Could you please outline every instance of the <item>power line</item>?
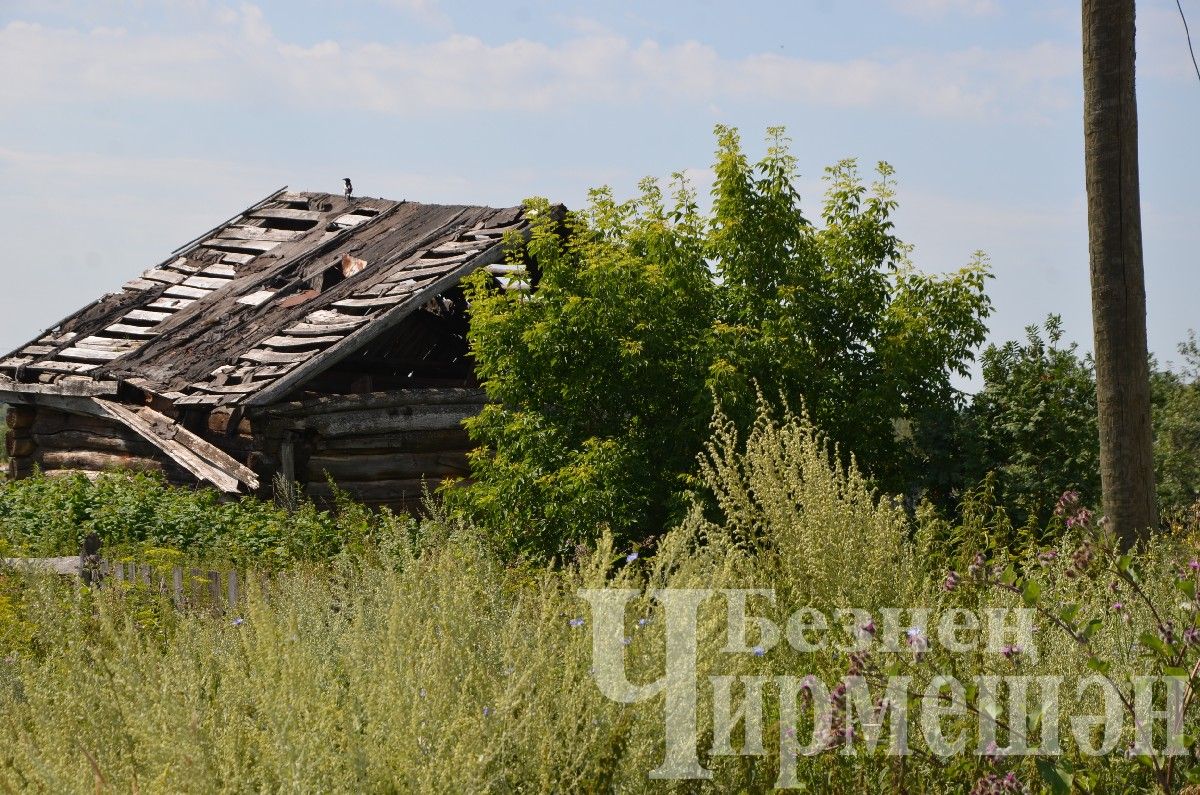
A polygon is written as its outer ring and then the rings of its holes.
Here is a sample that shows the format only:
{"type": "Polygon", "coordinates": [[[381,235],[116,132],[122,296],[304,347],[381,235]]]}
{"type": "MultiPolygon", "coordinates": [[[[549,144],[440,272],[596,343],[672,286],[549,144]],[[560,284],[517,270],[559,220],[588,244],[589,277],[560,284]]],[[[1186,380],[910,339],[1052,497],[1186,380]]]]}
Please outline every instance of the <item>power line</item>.
{"type": "Polygon", "coordinates": [[[1189,50],[1195,71],[1199,80],[1200,78],[1200,65],[1197,65],[1197,59],[1193,48],[1187,21],[1184,11],[1182,7],[1181,0],[1176,0],[1177,5],[1184,27],[1189,50]]]}

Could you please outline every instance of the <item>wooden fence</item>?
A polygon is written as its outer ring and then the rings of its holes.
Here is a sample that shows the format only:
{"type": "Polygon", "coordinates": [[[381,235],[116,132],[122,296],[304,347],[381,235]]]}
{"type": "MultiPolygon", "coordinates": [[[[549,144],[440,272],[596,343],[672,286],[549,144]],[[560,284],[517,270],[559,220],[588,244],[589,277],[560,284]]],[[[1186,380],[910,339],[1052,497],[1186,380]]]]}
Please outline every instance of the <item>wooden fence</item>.
{"type": "Polygon", "coordinates": [[[206,608],[228,613],[244,599],[247,584],[252,576],[261,583],[265,581],[265,575],[235,570],[209,570],[192,567],[175,566],[168,569],[134,561],[99,559],[88,560],[79,556],[54,558],[12,558],[0,559],[3,564],[18,570],[47,572],[67,576],[77,576],[98,587],[128,587],[141,586],[160,593],[169,595],[178,609],[206,608]]]}

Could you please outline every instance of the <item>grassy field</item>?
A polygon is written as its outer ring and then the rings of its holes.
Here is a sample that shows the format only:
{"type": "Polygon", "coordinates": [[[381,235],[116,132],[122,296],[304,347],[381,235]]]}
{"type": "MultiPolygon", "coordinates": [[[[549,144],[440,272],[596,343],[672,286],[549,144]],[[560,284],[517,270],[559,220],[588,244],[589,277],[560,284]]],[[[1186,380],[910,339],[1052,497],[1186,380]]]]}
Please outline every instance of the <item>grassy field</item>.
{"type": "MultiPolygon", "coordinates": [[[[1064,677],[1062,757],[981,754],[892,756],[852,743],[796,760],[797,783],[815,792],[895,792],[1038,791],[1055,775],[1069,777],[1080,792],[1128,792],[1154,786],[1153,765],[1126,758],[1133,725],[1124,726],[1116,752],[1099,758],[1082,755],[1066,729],[1069,715],[1097,713],[1100,699],[1066,695],[1101,660],[1114,681],[1158,666],[1136,640],[1157,625],[1148,604],[1170,611],[1179,632],[1195,616],[1180,601],[1178,573],[1192,552],[1190,537],[1171,538],[1119,565],[1136,572],[1147,602],[1112,588],[1120,579],[1100,550],[1072,531],[1054,546],[1007,552],[986,543],[1012,530],[981,506],[953,525],[924,512],[915,519],[870,491],[854,471],[831,467],[828,453],[801,422],[760,425],[742,454],[734,440],[717,438],[704,473],[721,511],[695,510],[684,523],[636,555],[603,539],[554,566],[501,559],[490,540],[467,523],[437,515],[419,524],[368,515],[344,504],[341,517],[306,508],[292,517],[243,502],[224,509],[141,479],[68,487],[41,482],[0,486],[0,521],[10,545],[34,537],[33,517],[51,517],[49,537],[65,542],[72,521],[128,542],[139,517],[160,516],[141,542],[191,549],[194,514],[211,515],[219,529],[202,541],[249,554],[244,538],[272,538],[264,550],[309,550],[309,555],[276,553],[279,573],[233,614],[182,613],[144,585],[88,591],[67,580],[0,573],[0,783],[6,791],[93,792],[339,791],[508,792],[766,791],[780,771],[781,712],[770,691],[765,699],[763,755],[713,755],[713,675],[814,675],[831,686],[852,671],[904,673],[918,693],[936,675],[1052,675],[1064,677]],[[1036,654],[927,651],[854,658],[832,647],[804,652],[751,635],[752,653],[727,651],[727,611],[718,597],[704,604],[697,622],[699,759],[714,772],[711,783],[654,781],[647,776],[664,755],[662,697],[627,705],[605,698],[596,685],[592,614],[580,588],[636,588],[624,621],[623,659],[633,683],[653,682],[665,669],[666,615],[645,593],[650,588],[771,588],[776,602],[756,601],[753,610],[783,628],[795,607],[863,609],[876,616],[886,607],[964,608],[1044,606],[1050,616],[1073,604],[1072,623],[1096,622],[1084,643],[1039,620],[1036,654]],[[1015,590],[967,572],[978,546],[988,552],[987,571],[1021,570],[1015,590]],[[297,545],[297,539],[355,532],[354,543],[297,545]],[[946,587],[951,567],[962,579],[946,587]]],[[[947,735],[975,731],[969,714],[947,719],[947,735]]]]}

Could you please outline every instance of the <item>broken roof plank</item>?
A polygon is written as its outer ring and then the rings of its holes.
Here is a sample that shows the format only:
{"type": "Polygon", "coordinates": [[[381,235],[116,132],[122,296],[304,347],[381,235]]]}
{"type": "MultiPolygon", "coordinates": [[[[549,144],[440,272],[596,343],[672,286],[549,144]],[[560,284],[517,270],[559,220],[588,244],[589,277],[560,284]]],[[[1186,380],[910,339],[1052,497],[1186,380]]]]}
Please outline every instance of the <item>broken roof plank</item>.
{"type": "Polygon", "coordinates": [[[309,210],[301,210],[286,208],[260,208],[247,213],[247,217],[255,218],[279,219],[318,222],[324,217],[321,212],[309,210]]]}
{"type": "Polygon", "coordinates": [[[76,346],[64,349],[56,355],[69,360],[76,360],[88,362],[107,362],[124,355],[124,351],[104,350],[92,348],[85,348],[76,346]]]}
{"type": "Polygon", "coordinates": [[[336,324],[328,323],[322,324],[298,323],[286,328],[283,333],[292,336],[320,336],[333,333],[345,333],[354,331],[370,319],[365,317],[358,322],[336,324]]]}
{"type": "Polygon", "coordinates": [[[112,334],[124,334],[135,337],[147,338],[156,336],[158,332],[152,328],[143,326],[136,326],[118,323],[106,327],[105,331],[112,334]]]}
{"type": "Polygon", "coordinates": [[[6,392],[25,395],[49,395],[69,397],[83,397],[113,395],[117,394],[118,384],[114,381],[72,380],[50,385],[44,384],[33,384],[19,383],[0,374],[0,392],[6,392]]]}
{"type": "Polygon", "coordinates": [[[217,290],[229,284],[232,280],[227,278],[223,278],[207,276],[191,276],[186,281],[182,282],[182,286],[211,290],[217,290]]]}
{"type": "Polygon", "coordinates": [[[98,405],[113,419],[128,427],[160,450],[199,479],[211,483],[227,493],[239,493],[241,484],[247,476],[254,484],[251,488],[257,488],[257,479],[253,473],[228,456],[184,429],[173,420],[147,407],[132,408],[109,400],[97,400],[98,405]]]}
{"type": "Polygon", "coordinates": [[[332,306],[340,308],[361,308],[384,307],[394,306],[406,300],[407,293],[400,295],[383,296],[372,298],[351,298],[335,301],[332,306]]]}
{"type": "Polygon", "coordinates": [[[292,363],[302,362],[316,355],[320,351],[289,353],[258,349],[243,352],[237,357],[241,360],[269,364],[292,363]]]}
{"type": "Polygon", "coordinates": [[[271,337],[258,344],[272,348],[298,348],[329,344],[341,341],[344,335],[316,336],[310,336],[285,334],[285,335],[271,337]]]}
{"type": "Polygon", "coordinates": [[[152,309],[161,309],[168,310],[172,312],[185,308],[195,302],[196,299],[188,298],[170,298],[162,297],[146,305],[148,307],[152,309]]]}
{"type": "Polygon", "coordinates": [[[213,238],[203,241],[202,246],[230,252],[259,254],[270,251],[282,244],[278,242],[254,240],[244,240],[222,239],[213,238]]]}
{"type": "Polygon", "coordinates": [[[431,282],[404,302],[372,318],[370,323],[298,366],[289,373],[282,376],[245,401],[245,405],[258,406],[266,405],[287,394],[306,379],[348,356],[355,350],[378,338],[401,322],[427,299],[447,289],[468,273],[476,269],[501,262],[505,255],[504,246],[496,245],[469,261],[431,282]]]}
{"type": "Polygon", "coordinates": [[[173,297],[190,298],[197,299],[206,297],[211,294],[212,290],[202,289],[181,285],[171,287],[164,291],[163,295],[173,297]]]}
{"type": "Polygon", "coordinates": [[[131,320],[137,320],[156,323],[164,321],[173,315],[169,312],[159,312],[143,310],[132,310],[124,315],[124,319],[131,320]]]}
{"type": "Polygon", "coordinates": [[[243,226],[231,226],[223,229],[215,237],[219,239],[248,240],[260,240],[282,242],[292,241],[304,233],[299,230],[287,230],[265,227],[243,226]]]}

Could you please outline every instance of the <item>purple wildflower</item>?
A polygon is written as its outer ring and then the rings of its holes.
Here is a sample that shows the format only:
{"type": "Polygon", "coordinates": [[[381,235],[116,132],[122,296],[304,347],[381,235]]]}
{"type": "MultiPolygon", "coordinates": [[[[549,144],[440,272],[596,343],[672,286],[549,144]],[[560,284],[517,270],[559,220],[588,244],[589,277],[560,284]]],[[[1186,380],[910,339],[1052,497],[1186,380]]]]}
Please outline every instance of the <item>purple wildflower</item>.
{"type": "Polygon", "coordinates": [[[928,650],[928,640],[924,634],[922,628],[913,626],[906,630],[906,641],[911,648],[918,654],[928,650]]]}
{"type": "Polygon", "coordinates": [[[762,646],[754,646],[751,651],[757,657],[761,657],[765,655],[766,651],[762,646]]]}
{"type": "Polygon", "coordinates": [[[633,551],[626,556],[626,563],[632,563],[639,558],[639,554],[637,551],[633,551]]]}
{"type": "Polygon", "coordinates": [[[585,622],[583,618],[578,617],[571,619],[569,623],[571,627],[576,628],[582,626],[585,622]]]}
{"type": "Polygon", "coordinates": [[[236,627],[240,626],[245,623],[245,619],[241,617],[237,617],[232,621],[232,625],[236,627]]]}
{"type": "Polygon", "coordinates": [[[959,583],[959,576],[956,571],[950,569],[942,585],[943,591],[950,592],[956,589],[959,583]]]}

